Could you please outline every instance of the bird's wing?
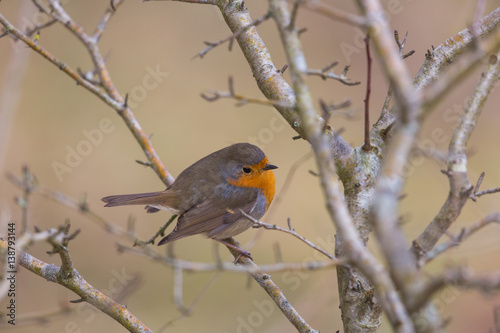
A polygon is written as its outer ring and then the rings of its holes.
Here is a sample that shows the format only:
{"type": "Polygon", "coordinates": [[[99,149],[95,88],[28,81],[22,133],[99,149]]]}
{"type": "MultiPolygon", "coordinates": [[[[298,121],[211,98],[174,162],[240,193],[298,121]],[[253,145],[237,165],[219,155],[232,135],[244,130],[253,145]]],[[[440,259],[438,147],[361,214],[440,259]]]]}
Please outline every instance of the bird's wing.
{"type": "Polygon", "coordinates": [[[203,233],[209,233],[214,230],[233,223],[239,220],[242,216],[240,209],[249,214],[256,205],[257,199],[254,200],[236,209],[232,209],[214,205],[211,200],[205,199],[182,214],[179,218],[176,226],[172,232],[161,240],[158,245],[160,245],[188,236],[203,233]]]}

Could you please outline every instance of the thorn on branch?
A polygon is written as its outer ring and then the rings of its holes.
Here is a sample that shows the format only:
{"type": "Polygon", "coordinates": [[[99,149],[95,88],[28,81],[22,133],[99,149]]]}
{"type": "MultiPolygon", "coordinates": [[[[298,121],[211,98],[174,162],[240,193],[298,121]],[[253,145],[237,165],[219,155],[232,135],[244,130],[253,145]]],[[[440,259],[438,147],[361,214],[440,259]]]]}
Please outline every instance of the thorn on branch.
{"type": "Polygon", "coordinates": [[[300,29],[299,29],[297,33],[299,36],[304,33],[309,29],[305,28],[302,28],[300,29]]]}
{"type": "Polygon", "coordinates": [[[335,61],[333,62],[322,69],[321,71],[325,73],[331,69],[338,65],[338,61],[335,61]]]}
{"type": "Polygon", "coordinates": [[[89,210],[88,202],[86,194],[84,194],[84,195],[80,203],[79,202],[79,207],[80,211],[84,212],[88,212],[89,210]]]}
{"type": "MultiPolygon", "coordinates": [[[[425,55],[426,60],[432,60],[432,52],[428,49],[425,55]]],[[[434,50],[434,46],[430,46],[432,47],[432,50],[434,50]]]]}
{"type": "Polygon", "coordinates": [[[4,37],[8,35],[10,33],[11,29],[6,29],[1,35],[0,33],[0,38],[4,37]]]}
{"type": "Polygon", "coordinates": [[[319,174],[316,172],[312,170],[308,170],[309,174],[310,174],[316,177],[319,177],[319,174]]]}
{"type": "Polygon", "coordinates": [[[135,162],[141,165],[148,167],[152,167],[152,163],[149,161],[143,162],[145,161],[135,160],[135,162]]]}
{"type": "Polygon", "coordinates": [[[343,71],[341,75],[345,76],[350,68],[350,65],[346,65],[343,70],[343,71]]]}
{"type": "Polygon", "coordinates": [[[233,97],[235,96],[233,80],[233,78],[234,77],[230,76],[228,78],[228,87],[230,96],[233,97]]]}
{"type": "Polygon", "coordinates": [[[292,227],[290,216],[289,218],[288,216],[287,221],[287,225],[288,223],[289,230],[294,231],[296,230],[292,227]]]}
{"type": "Polygon", "coordinates": [[[274,260],[278,263],[282,263],[283,261],[282,254],[279,243],[277,242],[276,242],[273,247],[275,255],[276,260],[274,260]]]}
{"type": "Polygon", "coordinates": [[[123,106],[118,112],[123,114],[124,110],[128,109],[129,105],[128,107],[128,101],[129,95],[127,92],[125,95],[123,106]]]}
{"type": "Polygon", "coordinates": [[[402,56],[403,59],[405,59],[411,56],[415,53],[415,50],[412,50],[402,56]]]}
{"type": "Polygon", "coordinates": [[[114,2],[114,0],[110,0],[110,4],[111,8],[113,11],[114,12],[116,12],[116,8],[114,2]]]}
{"type": "Polygon", "coordinates": [[[396,30],[394,30],[394,34],[395,40],[400,51],[401,54],[405,46],[408,34],[408,32],[406,32],[405,36],[402,42],[400,40],[399,36],[399,32],[396,30]]]}
{"type": "Polygon", "coordinates": [[[68,302],[75,304],[82,303],[86,301],[82,298],[79,299],[75,300],[71,300],[68,302]]]}
{"type": "Polygon", "coordinates": [[[277,71],[282,74],[286,71],[287,67],[288,69],[288,64],[286,64],[281,68],[282,69],[277,71]]]}
{"type": "Polygon", "coordinates": [[[387,126],[383,131],[382,129],[382,134],[385,138],[386,137],[390,134],[389,133],[395,125],[396,123],[396,121],[393,121],[392,123],[387,126]]]}
{"type": "Polygon", "coordinates": [[[209,94],[202,93],[201,96],[204,99],[209,102],[212,102],[217,100],[221,98],[220,94],[214,91],[212,96],[207,95],[209,94]]]}
{"type": "Polygon", "coordinates": [[[442,170],[444,169],[440,170],[441,173],[449,177],[451,176],[451,172],[447,170],[442,170]]]}

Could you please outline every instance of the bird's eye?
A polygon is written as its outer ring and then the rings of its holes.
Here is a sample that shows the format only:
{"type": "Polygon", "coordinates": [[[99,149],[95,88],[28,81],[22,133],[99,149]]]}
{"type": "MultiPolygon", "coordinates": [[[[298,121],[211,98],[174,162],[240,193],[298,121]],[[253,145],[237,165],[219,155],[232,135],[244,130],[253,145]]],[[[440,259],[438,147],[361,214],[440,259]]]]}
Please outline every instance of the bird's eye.
{"type": "Polygon", "coordinates": [[[251,169],[247,167],[243,167],[242,170],[243,172],[247,174],[251,173],[252,170],[251,169]]]}

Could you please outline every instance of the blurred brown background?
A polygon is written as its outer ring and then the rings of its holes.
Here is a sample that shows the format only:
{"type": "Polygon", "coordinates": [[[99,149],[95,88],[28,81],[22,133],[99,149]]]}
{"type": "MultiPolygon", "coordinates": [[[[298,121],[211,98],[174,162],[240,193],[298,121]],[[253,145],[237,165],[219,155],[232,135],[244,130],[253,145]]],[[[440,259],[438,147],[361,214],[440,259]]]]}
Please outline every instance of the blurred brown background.
{"type": "MultiPolygon", "coordinates": [[[[307,142],[291,140],[295,134],[272,108],[255,105],[236,107],[232,99],[209,103],[199,95],[211,89],[227,90],[227,77],[233,75],[236,92],[251,97],[262,98],[238,46],[229,53],[226,44],[214,49],[202,59],[192,59],[204,46],[203,41],[216,41],[231,34],[216,7],[168,2],[125,1],[113,18],[99,45],[114,82],[122,94],[129,93],[136,117],[152,140],[165,166],[175,176],[202,156],[235,142],[250,141],[252,136],[278,168],[275,173],[280,201],[262,220],[284,226],[290,216],[296,231],[332,251],[335,228],[327,216],[317,179],[307,171],[316,169],[312,158],[299,167],[286,193],[280,192],[292,165],[309,151],[307,142]],[[151,71],[161,72],[154,88],[141,89],[156,81],[147,78],[151,71]]],[[[21,166],[27,163],[42,185],[77,198],[87,196],[91,209],[112,222],[125,227],[129,216],[136,217],[136,232],[143,239],[149,238],[169,216],[164,213],[146,215],[141,207],[103,208],[100,199],[105,195],[160,190],[164,187],[152,170],[136,163],[135,159],[146,160],[140,148],[115,112],[29,48],[6,37],[0,40],[0,82],[9,99],[0,102],[0,189],[2,233],[8,221],[20,221],[20,210],[12,199],[21,193],[4,177],[9,172],[20,175],[21,166]],[[86,141],[85,132],[98,129],[103,119],[111,124],[109,130],[70,171],[58,176],[53,167],[55,161],[64,165],[68,149],[75,150],[86,141]]],[[[75,267],[94,286],[115,297],[127,284],[129,276],[140,275],[140,288],[124,301],[132,312],[154,331],[180,315],[173,303],[173,270],[142,257],[117,253],[116,244],[132,245],[130,239],[110,235],[86,217],[66,207],[34,195],[30,207],[30,227],[53,228],[70,219],[73,228],[83,230],[69,246],[75,267]]],[[[285,332],[294,329],[275,306],[269,308],[267,295],[244,274],[227,272],[220,275],[199,301],[191,316],[175,322],[167,331],[184,332],[285,332]]],[[[17,283],[18,324],[26,316],[55,311],[65,305],[75,312],[53,318],[43,325],[4,327],[17,332],[123,332],[123,328],[108,317],[82,304],[68,304],[76,295],[60,286],[48,282],[21,268],[17,283]]],[[[409,31],[407,50],[417,51],[407,62],[413,75],[422,64],[426,50],[437,45],[472,22],[476,1],[465,0],[421,1],[391,1],[390,24],[402,34],[409,31]]],[[[302,9],[298,18],[299,25],[308,29],[302,39],[310,68],[321,68],[334,61],[340,61],[335,73],[350,64],[349,78],[365,82],[366,60],[361,38],[354,28],[302,9]]],[[[335,269],[316,272],[272,274],[291,302],[311,325],[322,332],[342,330],[339,312],[335,269]]],[[[411,240],[419,234],[440,208],[448,193],[448,180],[439,170],[445,167],[437,161],[420,158],[413,161],[413,169],[405,190],[408,196],[401,205],[405,231],[411,240]]],[[[500,139],[498,106],[500,102],[498,91],[493,91],[470,143],[469,177],[474,181],[483,170],[487,173],[482,189],[500,186],[498,143],[500,139]]],[[[451,319],[449,332],[486,332],[493,324],[493,306],[500,306],[500,298],[448,288],[436,298],[438,310],[451,319]]],[[[476,273],[500,270],[500,228],[493,224],[431,264],[427,272],[438,272],[444,267],[456,264],[469,265],[476,273]]],[[[335,82],[311,77],[309,81],[316,99],[322,98],[329,104],[352,100],[353,119],[331,118],[334,128],[344,128],[343,136],[355,147],[362,143],[362,111],[365,86],[347,87],[335,82]]],[[[421,140],[438,149],[446,149],[457,118],[479,75],[478,70],[446,98],[426,122],[421,140]],[[436,131],[447,141],[434,140],[436,131]]],[[[257,264],[275,263],[274,246],[278,242],[285,262],[323,259],[310,248],[286,235],[266,230],[251,251],[257,264]]],[[[65,28],[57,24],[41,32],[40,44],[73,68],[89,69],[91,65],[86,51],[65,28]]],[[[92,33],[109,1],[64,1],[66,10],[88,31],[92,33]]],[[[176,256],[195,261],[212,262],[214,242],[196,236],[176,242],[176,256]]],[[[499,207],[499,194],[481,198],[477,203],[469,202],[452,230],[456,232],[499,207]]],[[[30,27],[37,17],[31,1],[10,1],[0,2],[0,12],[18,27],[30,27]]],[[[274,21],[268,21],[257,27],[279,68],[286,62],[274,21]]],[[[388,87],[375,58],[371,106],[372,120],[377,118],[388,87]]],[[[192,303],[214,273],[185,274],[184,291],[186,305],[192,303]]],[[[50,245],[41,242],[30,247],[29,252],[44,261],[60,265],[59,257],[46,255],[50,245]]],[[[267,11],[267,1],[246,1],[254,19],[267,11]]],[[[337,7],[358,12],[349,1],[325,1],[337,7]]],[[[236,238],[244,244],[253,239],[259,231],[250,230],[236,238]]],[[[498,1],[488,1],[487,13],[498,5],[498,1]]],[[[220,247],[223,258],[229,258],[225,249],[220,247]]],[[[162,254],[166,248],[154,248],[162,254]]]]}

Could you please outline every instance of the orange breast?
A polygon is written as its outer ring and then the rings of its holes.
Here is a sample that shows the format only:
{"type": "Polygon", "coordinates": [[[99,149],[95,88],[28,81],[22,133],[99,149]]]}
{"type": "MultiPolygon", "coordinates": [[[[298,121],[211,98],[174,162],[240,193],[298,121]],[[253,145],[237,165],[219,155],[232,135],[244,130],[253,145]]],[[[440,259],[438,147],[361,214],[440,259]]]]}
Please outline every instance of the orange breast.
{"type": "Polygon", "coordinates": [[[262,170],[268,163],[267,157],[260,162],[252,166],[251,165],[252,172],[249,174],[242,174],[239,179],[235,180],[229,180],[229,183],[236,186],[253,188],[260,189],[266,198],[267,202],[266,211],[273,199],[275,194],[275,178],[273,172],[270,170],[262,170]]]}

